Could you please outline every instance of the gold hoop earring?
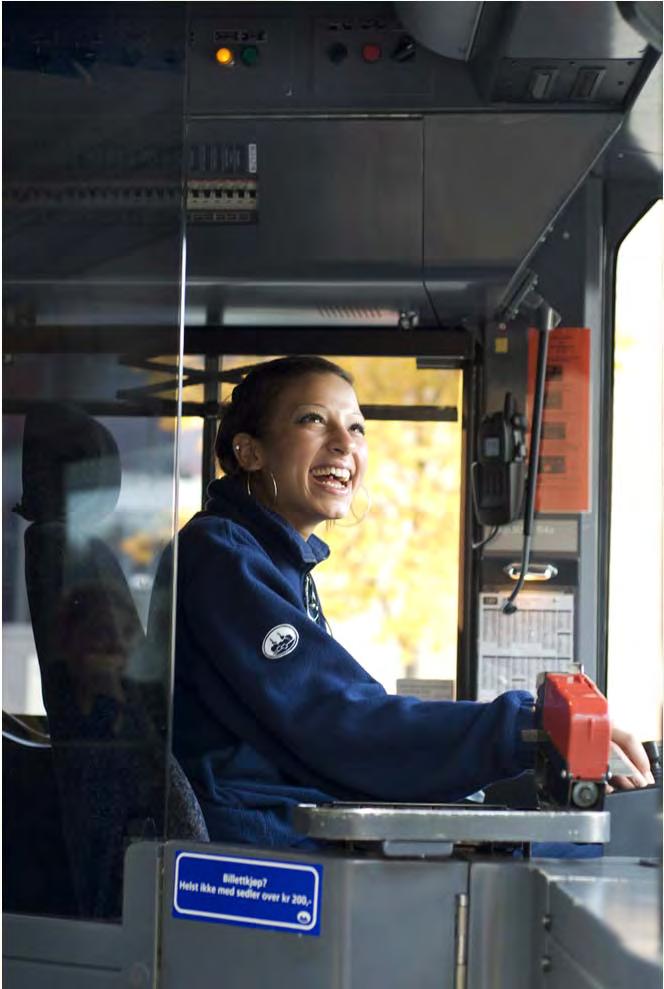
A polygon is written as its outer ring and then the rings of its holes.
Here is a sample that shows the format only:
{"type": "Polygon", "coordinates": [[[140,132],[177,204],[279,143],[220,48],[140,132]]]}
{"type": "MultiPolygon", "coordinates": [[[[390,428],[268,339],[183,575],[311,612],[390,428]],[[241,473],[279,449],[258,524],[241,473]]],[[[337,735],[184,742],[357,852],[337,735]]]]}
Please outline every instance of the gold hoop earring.
{"type": "Polygon", "coordinates": [[[340,520],[336,520],[336,524],[341,528],[349,528],[359,524],[363,521],[370,512],[372,503],[370,493],[366,486],[362,483],[358,489],[363,491],[367,502],[365,509],[361,515],[356,514],[354,510],[353,502],[351,502],[350,511],[355,521],[343,524],[340,520]]]}
{"type": "MultiPolygon", "coordinates": [[[[277,505],[278,495],[278,489],[275,477],[271,471],[269,471],[269,476],[270,476],[273,488],[273,505],[277,505]]],[[[250,478],[250,474],[251,473],[247,472],[246,477],[246,491],[248,496],[252,497],[253,493],[251,489],[250,478]]]]}
{"type": "Polygon", "coordinates": [[[275,477],[271,471],[268,471],[269,475],[271,479],[273,487],[273,505],[277,506],[276,505],[278,500],[278,489],[275,477]]]}

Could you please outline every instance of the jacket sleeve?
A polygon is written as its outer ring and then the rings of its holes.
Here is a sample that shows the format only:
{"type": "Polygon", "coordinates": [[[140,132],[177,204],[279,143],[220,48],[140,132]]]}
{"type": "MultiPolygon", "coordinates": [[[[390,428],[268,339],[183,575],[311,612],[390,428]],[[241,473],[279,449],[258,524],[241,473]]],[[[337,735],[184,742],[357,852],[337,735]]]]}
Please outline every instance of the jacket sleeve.
{"type": "Polygon", "coordinates": [[[264,552],[225,521],[214,527],[193,528],[180,550],[178,618],[194,653],[187,659],[201,665],[196,680],[208,703],[227,709],[241,710],[260,727],[261,745],[281,769],[292,774],[294,766],[303,765],[302,782],[318,781],[326,791],[343,798],[354,792],[369,799],[404,801],[441,801],[458,799],[497,779],[512,776],[533,765],[528,746],[521,741],[521,729],[533,727],[533,698],[520,690],[505,693],[491,703],[427,701],[390,695],[336,641],[306,615],[301,601],[264,552]],[[272,648],[285,640],[280,652],[272,648]]]}

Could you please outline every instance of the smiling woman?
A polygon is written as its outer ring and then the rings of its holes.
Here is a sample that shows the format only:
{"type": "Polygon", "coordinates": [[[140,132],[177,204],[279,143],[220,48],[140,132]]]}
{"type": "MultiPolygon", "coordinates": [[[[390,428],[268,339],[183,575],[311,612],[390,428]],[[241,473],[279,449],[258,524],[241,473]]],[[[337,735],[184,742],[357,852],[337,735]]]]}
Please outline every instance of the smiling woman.
{"type": "MultiPolygon", "coordinates": [[[[433,802],[456,801],[490,783],[530,767],[533,756],[521,732],[534,726],[533,699],[528,693],[512,690],[490,703],[430,701],[391,695],[331,635],[310,571],[329,556],[328,546],[312,532],[321,521],[345,517],[368,466],[364,420],[348,373],[319,357],[290,357],[258,365],[237,385],[221,416],[215,450],[225,476],[209,484],[207,505],[184,528],[179,535],[173,749],[198,794],[211,839],[269,846],[307,845],[290,823],[292,807],[299,803],[326,803],[334,799],[433,802]]],[[[159,601],[159,587],[170,587],[169,555],[164,556],[152,601],[159,601]]],[[[150,639],[164,627],[156,607],[150,618],[150,639]]]]}
{"type": "MultiPolygon", "coordinates": [[[[274,508],[307,540],[321,521],[345,517],[365,473],[367,460],[364,420],[349,377],[337,366],[320,358],[288,358],[282,368],[298,375],[284,382],[283,390],[271,402],[269,421],[259,423],[250,431],[256,418],[250,411],[252,398],[242,394],[249,378],[236,390],[227,417],[222,418],[217,449],[225,454],[229,440],[238,467],[243,472],[248,489],[267,507],[274,508]]],[[[258,369],[255,373],[260,380],[261,373],[258,369]]]]}

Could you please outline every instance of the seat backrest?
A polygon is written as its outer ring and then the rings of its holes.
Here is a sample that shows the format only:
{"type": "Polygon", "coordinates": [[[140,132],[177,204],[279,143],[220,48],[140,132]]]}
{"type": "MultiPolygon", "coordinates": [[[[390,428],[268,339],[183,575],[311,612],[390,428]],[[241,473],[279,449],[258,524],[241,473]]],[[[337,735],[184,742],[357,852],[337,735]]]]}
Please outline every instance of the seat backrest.
{"type": "MultiPolygon", "coordinates": [[[[31,522],[25,533],[25,569],[28,598],[40,670],[73,883],[81,916],[108,917],[120,915],[123,859],[127,842],[133,838],[151,838],[164,833],[167,715],[163,683],[138,681],[131,673],[145,644],[145,635],[129,587],[115,555],[97,532],[100,523],[114,509],[120,490],[120,464],[117,446],[108,429],[78,408],[61,402],[35,406],[26,417],[23,454],[23,499],[17,511],[31,522]]],[[[197,801],[182,771],[168,764],[169,805],[177,807],[179,837],[208,840],[197,801]]]]}

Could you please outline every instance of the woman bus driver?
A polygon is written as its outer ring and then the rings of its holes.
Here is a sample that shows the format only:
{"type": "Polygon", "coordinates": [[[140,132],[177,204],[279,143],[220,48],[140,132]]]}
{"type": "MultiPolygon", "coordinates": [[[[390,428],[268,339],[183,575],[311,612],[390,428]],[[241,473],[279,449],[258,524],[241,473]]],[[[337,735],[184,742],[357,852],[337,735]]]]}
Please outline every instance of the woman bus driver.
{"type": "MultiPolygon", "coordinates": [[[[341,368],[318,357],[291,357],[259,365],[237,386],[223,412],[215,448],[225,476],[211,483],[206,508],[186,525],[179,536],[174,725],[174,751],[197,791],[212,839],[279,847],[304,843],[290,823],[290,809],[299,802],[328,802],[332,799],[432,802],[455,801],[498,779],[516,775],[532,764],[532,749],[521,740],[522,730],[533,726],[533,699],[527,692],[509,691],[492,702],[431,702],[388,694],[329,633],[310,572],[330,551],[312,532],[321,522],[346,516],[368,466],[364,422],[350,378],[341,368]]],[[[622,783],[629,788],[651,781],[647,756],[636,740],[614,729],[613,737],[636,768],[622,783]]]]}

